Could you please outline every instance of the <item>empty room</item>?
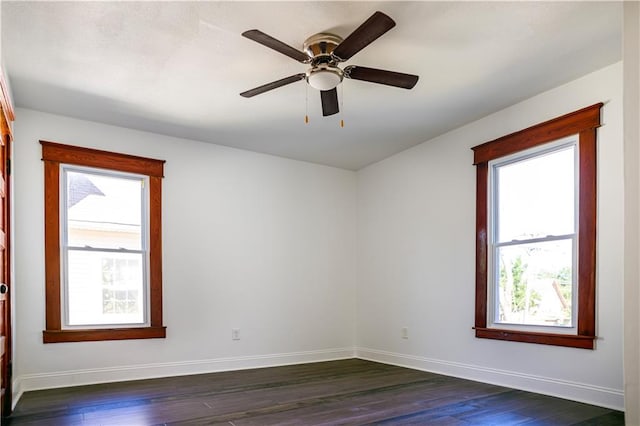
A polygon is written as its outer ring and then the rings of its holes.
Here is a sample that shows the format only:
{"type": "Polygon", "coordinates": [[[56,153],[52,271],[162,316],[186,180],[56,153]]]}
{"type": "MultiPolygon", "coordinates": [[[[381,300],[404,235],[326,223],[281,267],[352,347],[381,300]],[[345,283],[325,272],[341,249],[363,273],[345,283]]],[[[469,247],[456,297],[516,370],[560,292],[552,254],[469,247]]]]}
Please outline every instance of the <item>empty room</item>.
{"type": "Polygon", "coordinates": [[[0,127],[0,407],[3,425],[317,425],[321,424],[546,425],[640,425],[640,1],[530,2],[339,2],[1,1],[0,127]]]}

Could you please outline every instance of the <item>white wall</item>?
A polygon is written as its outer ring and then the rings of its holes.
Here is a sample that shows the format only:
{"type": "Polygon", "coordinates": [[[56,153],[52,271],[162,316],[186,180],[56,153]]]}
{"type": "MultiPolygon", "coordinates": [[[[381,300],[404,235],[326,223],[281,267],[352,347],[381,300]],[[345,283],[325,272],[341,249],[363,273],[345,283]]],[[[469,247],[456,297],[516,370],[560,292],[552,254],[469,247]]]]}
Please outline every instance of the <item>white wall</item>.
{"type": "Polygon", "coordinates": [[[618,63],[472,123],[358,171],[358,277],[357,300],[357,352],[360,357],[556,395],[622,409],[623,405],[622,336],[624,204],[623,196],[622,83],[622,64],[618,63]],[[601,101],[605,103],[599,137],[598,170],[597,333],[597,350],[588,350],[474,338],[475,198],[475,171],[471,147],[601,101]],[[408,327],[409,339],[401,339],[401,327],[408,327]]]}
{"type": "Polygon", "coordinates": [[[625,186],[625,255],[624,320],[625,332],[624,336],[625,404],[625,420],[628,425],[640,425],[640,278],[640,173],[638,169],[640,162],[640,24],[640,2],[624,2],[624,110],[625,186]]]}
{"type": "Polygon", "coordinates": [[[14,391],[77,384],[321,360],[353,356],[355,288],[356,176],[353,172],[229,148],[62,117],[19,108],[15,125],[14,179],[15,319],[14,391]],[[164,323],[167,327],[167,339],[49,344],[41,343],[44,325],[43,168],[39,139],[167,160],[163,188],[164,323]],[[231,341],[231,328],[240,328],[241,341],[231,341]]]}

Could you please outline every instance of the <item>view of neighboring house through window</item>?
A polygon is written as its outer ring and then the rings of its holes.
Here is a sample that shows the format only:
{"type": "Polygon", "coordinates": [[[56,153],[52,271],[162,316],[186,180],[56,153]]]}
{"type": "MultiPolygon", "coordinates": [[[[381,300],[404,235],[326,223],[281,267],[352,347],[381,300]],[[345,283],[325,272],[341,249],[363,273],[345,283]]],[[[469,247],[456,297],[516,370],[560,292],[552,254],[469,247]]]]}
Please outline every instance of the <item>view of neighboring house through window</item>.
{"type": "Polygon", "coordinates": [[[147,200],[145,176],[68,166],[62,165],[65,209],[63,215],[63,263],[63,290],[65,305],[65,327],[147,324],[147,304],[148,287],[146,283],[147,271],[147,222],[145,218],[147,200]]]}
{"type": "Polygon", "coordinates": [[[575,325],[574,307],[576,258],[576,185],[577,135],[553,143],[489,162],[489,177],[491,188],[489,207],[491,217],[489,227],[490,286],[492,319],[495,326],[546,326],[559,327],[553,332],[564,332],[575,325]]]}

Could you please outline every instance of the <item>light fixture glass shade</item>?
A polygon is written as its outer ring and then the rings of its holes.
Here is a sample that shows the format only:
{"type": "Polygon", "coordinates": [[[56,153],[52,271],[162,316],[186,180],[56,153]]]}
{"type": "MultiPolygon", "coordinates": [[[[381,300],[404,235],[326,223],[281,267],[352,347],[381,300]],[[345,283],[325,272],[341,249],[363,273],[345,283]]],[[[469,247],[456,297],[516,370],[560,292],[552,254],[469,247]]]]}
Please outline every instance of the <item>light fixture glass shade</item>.
{"type": "Polygon", "coordinates": [[[323,68],[323,69],[314,70],[310,71],[307,77],[308,84],[314,88],[323,91],[330,90],[336,87],[342,80],[342,75],[338,71],[330,69],[323,68]]]}

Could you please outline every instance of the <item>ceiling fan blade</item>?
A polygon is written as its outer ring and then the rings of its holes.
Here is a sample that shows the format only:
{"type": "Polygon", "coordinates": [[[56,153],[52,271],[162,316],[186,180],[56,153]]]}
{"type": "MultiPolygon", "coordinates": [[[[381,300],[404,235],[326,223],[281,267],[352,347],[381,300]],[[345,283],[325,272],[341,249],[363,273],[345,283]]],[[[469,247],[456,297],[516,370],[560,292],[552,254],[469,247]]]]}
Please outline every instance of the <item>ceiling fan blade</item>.
{"type": "Polygon", "coordinates": [[[307,63],[311,61],[311,59],[307,54],[284,43],[256,29],[244,31],[241,35],[263,45],[287,56],[303,63],[307,63]]]}
{"type": "Polygon", "coordinates": [[[334,49],[332,53],[342,61],[346,61],[365,47],[395,26],[395,22],[388,16],[381,12],[377,11],[355,30],[334,49]]]}
{"type": "Polygon", "coordinates": [[[246,98],[249,98],[266,92],[292,83],[297,81],[302,80],[306,77],[306,73],[302,73],[294,75],[275,81],[274,81],[247,91],[240,93],[240,95],[246,98]]]}
{"type": "Polygon", "coordinates": [[[333,89],[325,91],[321,91],[321,100],[322,106],[323,116],[328,116],[333,115],[339,112],[337,89],[333,87],[333,89]]]}
{"type": "Polygon", "coordinates": [[[410,89],[414,87],[420,76],[384,70],[364,67],[352,65],[345,68],[344,71],[344,76],[351,79],[366,81],[381,84],[403,88],[410,89]]]}

